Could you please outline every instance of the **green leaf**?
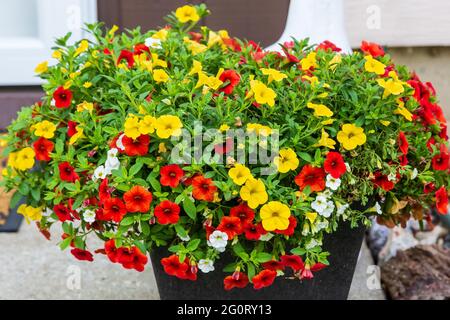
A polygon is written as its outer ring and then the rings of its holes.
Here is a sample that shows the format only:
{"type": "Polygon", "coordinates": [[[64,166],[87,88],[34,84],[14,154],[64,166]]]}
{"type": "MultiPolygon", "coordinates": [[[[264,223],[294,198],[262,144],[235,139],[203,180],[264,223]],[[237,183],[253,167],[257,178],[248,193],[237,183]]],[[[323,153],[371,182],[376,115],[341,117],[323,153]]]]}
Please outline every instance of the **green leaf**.
{"type": "Polygon", "coordinates": [[[200,239],[193,239],[195,240],[191,240],[188,245],[186,249],[189,251],[195,251],[198,247],[201,241],[200,239]]]}
{"type": "Polygon", "coordinates": [[[60,242],[59,246],[61,250],[65,250],[70,245],[72,241],[72,237],[69,237],[60,242]]]}
{"type": "Polygon", "coordinates": [[[135,240],[134,243],[136,247],[138,247],[141,252],[145,254],[147,252],[147,248],[145,247],[144,243],[140,242],[142,241],[135,240]]]}
{"type": "Polygon", "coordinates": [[[143,167],[143,163],[142,162],[138,162],[136,163],[131,167],[129,171],[129,175],[130,177],[134,177],[142,168],[143,167]]]}
{"type": "Polygon", "coordinates": [[[303,152],[299,152],[301,153],[298,153],[299,157],[305,161],[309,163],[311,163],[313,161],[311,156],[307,153],[303,152]]]}
{"type": "Polygon", "coordinates": [[[256,255],[256,261],[260,263],[263,263],[272,260],[272,255],[268,253],[260,252],[256,255]]]}
{"type": "Polygon", "coordinates": [[[183,201],[183,208],[186,213],[191,219],[195,221],[196,219],[196,208],[194,203],[190,198],[186,197],[183,201]]]}
{"type": "Polygon", "coordinates": [[[10,208],[15,208],[19,202],[23,197],[17,190],[12,197],[10,201],[10,208]]]}
{"type": "Polygon", "coordinates": [[[121,226],[127,226],[132,225],[135,221],[134,216],[127,216],[129,217],[125,217],[120,223],[121,226]]]}
{"type": "Polygon", "coordinates": [[[290,252],[295,255],[301,256],[305,254],[306,252],[306,250],[302,248],[298,247],[291,249],[290,252]]]}

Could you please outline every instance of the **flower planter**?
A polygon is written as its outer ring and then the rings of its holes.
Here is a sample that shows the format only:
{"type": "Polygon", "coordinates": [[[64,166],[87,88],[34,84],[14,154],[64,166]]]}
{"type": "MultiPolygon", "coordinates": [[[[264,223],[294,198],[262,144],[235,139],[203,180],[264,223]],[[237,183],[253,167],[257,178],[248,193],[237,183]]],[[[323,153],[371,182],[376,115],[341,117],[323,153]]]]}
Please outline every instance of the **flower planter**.
{"type": "Polygon", "coordinates": [[[314,278],[310,280],[286,279],[282,277],[277,278],[272,286],[255,291],[250,285],[243,289],[234,289],[226,292],[223,288],[223,279],[229,274],[221,271],[228,263],[232,262],[231,257],[224,257],[215,263],[215,271],[207,274],[199,274],[197,281],[181,280],[166,274],[160,262],[161,259],[170,255],[166,247],[157,248],[150,254],[161,300],[194,299],[198,300],[253,299],[321,300],[343,300],[347,299],[365,230],[363,226],[353,229],[346,223],[339,226],[337,232],[325,236],[323,248],[331,253],[329,258],[330,266],[314,274],[314,278]]]}
{"type": "Polygon", "coordinates": [[[26,202],[23,198],[14,208],[10,208],[9,211],[8,215],[4,224],[0,225],[0,232],[17,232],[19,229],[23,219],[23,216],[18,214],[17,211],[18,206],[26,202]]]}

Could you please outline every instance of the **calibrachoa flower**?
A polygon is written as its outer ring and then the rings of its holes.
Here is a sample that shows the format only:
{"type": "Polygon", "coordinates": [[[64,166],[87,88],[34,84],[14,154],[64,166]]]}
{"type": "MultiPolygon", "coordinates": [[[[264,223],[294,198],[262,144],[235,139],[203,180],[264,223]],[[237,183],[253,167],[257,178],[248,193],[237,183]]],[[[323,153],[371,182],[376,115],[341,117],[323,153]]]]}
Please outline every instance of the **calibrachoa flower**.
{"type": "Polygon", "coordinates": [[[123,198],[125,202],[126,208],[128,212],[140,212],[145,213],[150,210],[150,204],[152,200],[152,193],[140,186],[133,186],[129,191],[125,192],[123,198]]]}
{"type": "Polygon", "coordinates": [[[160,169],[160,176],[161,174],[160,181],[161,185],[166,186],[168,186],[172,188],[176,188],[179,184],[181,180],[184,176],[184,172],[178,165],[174,164],[170,164],[165,166],[160,169]]]}
{"type": "Polygon", "coordinates": [[[17,212],[36,224],[46,238],[52,225],[65,229],[59,246],[82,260],[91,261],[96,254],[106,254],[109,260],[127,269],[143,271],[153,248],[163,245],[168,253],[161,263],[166,272],[182,280],[194,281],[222,265],[232,272],[224,280],[224,290],[246,287],[249,282],[257,289],[270,285],[276,277],[288,272],[298,279],[309,279],[327,264],[329,254],[321,244],[347,220],[352,226],[370,223],[372,217],[391,228],[412,218],[428,223],[431,209],[447,214],[450,159],[446,120],[432,84],[424,81],[405,67],[396,65],[379,45],[363,42],[359,53],[340,54],[337,46],[327,40],[317,45],[301,39],[284,43],[280,52],[267,52],[255,42],[235,38],[226,31],[196,26],[209,12],[204,4],[184,6],[170,13],[165,28],[142,32],[138,29],[117,33],[117,26],[105,31],[96,24],[87,26],[90,40],[60,42],[52,55],[56,64],[40,63],[35,71],[44,81],[44,95],[40,101],[21,110],[0,141],[7,159],[0,184],[6,191],[17,192],[13,200],[24,199],[17,212]],[[105,246],[95,250],[88,247],[91,237],[98,236],[105,246]]]}
{"type": "Polygon", "coordinates": [[[164,200],[154,208],[154,214],[156,218],[158,223],[163,224],[174,224],[178,222],[179,218],[180,211],[180,207],[175,203],[172,202],[168,200],[164,200]]]}

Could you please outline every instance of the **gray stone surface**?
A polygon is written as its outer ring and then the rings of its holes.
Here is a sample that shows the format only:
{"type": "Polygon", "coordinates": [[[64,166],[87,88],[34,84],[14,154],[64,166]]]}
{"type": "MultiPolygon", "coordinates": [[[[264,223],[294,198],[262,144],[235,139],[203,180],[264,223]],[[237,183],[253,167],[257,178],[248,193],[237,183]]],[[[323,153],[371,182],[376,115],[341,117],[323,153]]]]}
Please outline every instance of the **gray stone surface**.
{"type": "MultiPolygon", "coordinates": [[[[69,251],[61,252],[56,243],[60,240],[55,238],[59,232],[54,232],[55,237],[49,243],[37,230],[35,226],[24,223],[18,233],[0,233],[0,299],[141,299],[159,299],[154,276],[150,264],[143,273],[123,269],[120,265],[112,264],[103,255],[96,255],[93,263],[78,261],[72,257],[69,251]]],[[[349,299],[384,299],[381,290],[369,290],[366,283],[368,278],[367,267],[373,263],[365,245],[363,245],[362,253],[359,259],[351,289],[349,299]]],[[[99,243],[90,243],[90,249],[99,248],[99,243]]]]}

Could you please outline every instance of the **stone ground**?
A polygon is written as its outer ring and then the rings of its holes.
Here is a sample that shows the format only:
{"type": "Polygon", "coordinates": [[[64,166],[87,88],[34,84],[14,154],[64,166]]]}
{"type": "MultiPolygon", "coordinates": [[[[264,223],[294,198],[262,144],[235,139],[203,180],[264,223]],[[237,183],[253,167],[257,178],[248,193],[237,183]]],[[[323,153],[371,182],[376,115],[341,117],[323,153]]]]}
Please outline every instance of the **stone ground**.
{"type": "MultiPolygon", "coordinates": [[[[34,225],[27,225],[24,221],[18,233],[0,233],[0,299],[125,299],[160,299],[151,267],[147,267],[145,271],[141,273],[123,269],[120,265],[112,264],[103,255],[96,255],[93,263],[83,262],[75,260],[68,251],[62,253],[56,244],[59,239],[53,239],[50,244],[36,229],[34,225]]],[[[377,300],[384,299],[384,295],[381,290],[369,290],[366,283],[371,274],[367,274],[368,266],[373,264],[369,251],[364,243],[359,259],[349,296],[349,300],[377,300]]]]}

